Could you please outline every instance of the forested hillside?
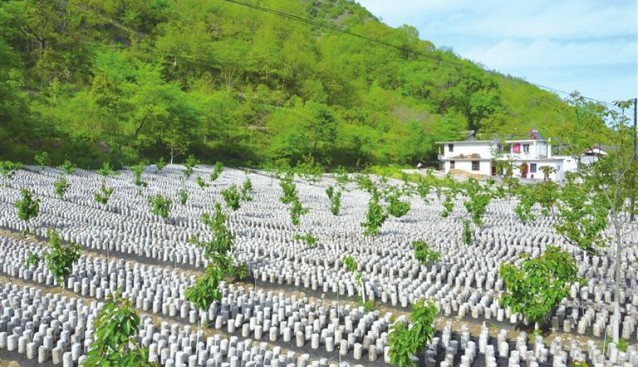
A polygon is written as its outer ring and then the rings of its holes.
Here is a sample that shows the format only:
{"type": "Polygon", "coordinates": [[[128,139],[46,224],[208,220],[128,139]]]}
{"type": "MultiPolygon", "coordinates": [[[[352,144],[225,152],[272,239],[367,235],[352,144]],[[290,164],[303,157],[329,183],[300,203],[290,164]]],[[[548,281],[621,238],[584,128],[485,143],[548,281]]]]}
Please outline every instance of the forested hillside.
{"type": "Polygon", "coordinates": [[[534,127],[547,136],[559,137],[572,125],[571,114],[559,98],[517,79],[491,73],[423,40],[414,27],[389,28],[352,0],[245,0],[248,5],[272,9],[273,13],[222,0],[2,0],[0,4],[0,159],[29,159],[37,152],[46,150],[55,162],[69,157],[87,165],[105,158],[120,163],[162,156],[180,161],[190,152],[204,161],[222,161],[256,165],[285,159],[292,164],[302,161],[314,161],[326,166],[409,163],[435,156],[434,140],[459,138],[464,130],[475,129],[488,138],[493,133],[522,133],[534,127]],[[275,12],[286,12],[302,19],[291,19],[275,12]],[[384,45],[364,38],[380,40],[384,45]]]}

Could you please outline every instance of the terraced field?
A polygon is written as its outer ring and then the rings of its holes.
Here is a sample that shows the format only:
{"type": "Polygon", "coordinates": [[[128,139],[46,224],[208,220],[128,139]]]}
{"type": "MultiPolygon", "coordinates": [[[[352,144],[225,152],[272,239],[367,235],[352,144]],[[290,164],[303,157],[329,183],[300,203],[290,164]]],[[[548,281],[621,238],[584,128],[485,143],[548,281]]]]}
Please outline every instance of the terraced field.
{"type": "MultiPolygon", "coordinates": [[[[606,254],[592,257],[568,245],[554,231],[551,217],[523,224],[513,214],[514,201],[496,200],[489,205],[484,226],[470,247],[462,243],[462,197],[449,217],[441,218],[442,202],[433,191],[426,201],[416,195],[409,198],[410,212],[401,218],[389,218],[376,236],[364,236],[362,227],[370,195],[351,182],[343,188],[340,215],[332,215],[325,188],[336,185],[335,177],[327,175],[318,181],[295,178],[301,203],[309,209],[297,227],[291,223],[288,207],[279,201],[282,193],[277,177],[265,172],[225,168],[217,180],[208,181],[212,167],[196,167],[192,177],[185,179],[182,166],[169,165],[160,172],[150,165],[142,175],[147,187],[136,186],[131,171],[121,171],[112,178],[81,170],[66,176],[70,186],[62,200],[55,194],[53,183],[63,177],[60,169],[28,167],[19,171],[0,190],[0,360],[69,367],[81,365],[94,337],[93,321],[106,299],[116,291],[131,301],[142,317],[138,341],[149,350],[149,359],[165,366],[276,366],[389,365],[388,334],[392,324],[405,318],[412,304],[423,298],[434,300],[439,310],[436,333],[423,358],[428,364],[446,366],[566,366],[577,360],[585,360],[592,366],[638,366],[638,248],[629,249],[623,266],[621,336],[633,343],[625,353],[612,346],[603,353],[605,336],[610,330],[614,264],[606,254]],[[572,284],[570,294],[551,317],[549,335],[532,337],[521,316],[501,307],[498,301],[504,285],[497,272],[502,262],[517,261],[523,252],[536,256],[550,243],[572,251],[584,282],[572,284]],[[252,181],[251,201],[243,202],[237,211],[226,209],[228,227],[235,239],[232,258],[249,266],[248,280],[222,284],[223,299],[206,310],[198,310],[184,295],[210,261],[190,239],[212,237],[201,216],[214,211],[214,202],[224,203],[220,191],[233,184],[240,185],[248,178],[252,181]],[[43,253],[48,228],[55,228],[64,240],[81,245],[82,254],[68,279],[60,284],[44,265],[25,266],[29,253],[43,253]],[[25,187],[41,200],[39,215],[28,223],[32,236],[21,235],[28,225],[17,218],[14,204],[25,187]],[[441,259],[425,266],[414,258],[412,241],[421,239],[441,252],[441,259]],[[151,213],[148,198],[160,193],[173,199],[167,220],[151,213]],[[93,197],[103,184],[114,189],[107,205],[98,204],[93,197]],[[343,256],[356,258],[361,283],[345,268],[343,256]],[[363,294],[375,303],[372,311],[357,303],[363,294]],[[311,234],[317,242],[310,247],[299,235],[311,234]],[[179,204],[178,190],[188,192],[187,203],[179,204]],[[196,176],[208,182],[208,186],[197,185],[196,176]]],[[[638,233],[632,233],[625,240],[638,242],[638,233]]]]}

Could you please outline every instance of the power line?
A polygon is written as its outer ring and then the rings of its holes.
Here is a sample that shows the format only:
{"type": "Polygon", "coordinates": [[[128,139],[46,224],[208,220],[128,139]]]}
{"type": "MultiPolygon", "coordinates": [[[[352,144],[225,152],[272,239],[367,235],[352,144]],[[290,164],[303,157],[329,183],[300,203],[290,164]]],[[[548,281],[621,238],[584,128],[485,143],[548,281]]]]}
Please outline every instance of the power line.
{"type": "MultiPolygon", "coordinates": [[[[457,68],[465,65],[460,61],[446,60],[442,58],[427,54],[419,50],[414,50],[410,49],[406,46],[399,46],[380,40],[372,38],[346,30],[340,29],[336,27],[310,19],[265,7],[236,0],[224,0],[224,1],[255,10],[272,14],[327,30],[338,33],[344,34],[383,46],[392,48],[402,52],[412,53],[427,58],[432,59],[440,63],[447,64],[457,68]]],[[[528,84],[553,92],[557,94],[572,95],[573,92],[569,92],[555,88],[524,80],[528,84]]],[[[604,104],[612,107],[612,103],[603,101],[582,95],[580,97],[593,102],[604,104]]],[[[464,62],[470,62],[468,59],[464,62]]]]}

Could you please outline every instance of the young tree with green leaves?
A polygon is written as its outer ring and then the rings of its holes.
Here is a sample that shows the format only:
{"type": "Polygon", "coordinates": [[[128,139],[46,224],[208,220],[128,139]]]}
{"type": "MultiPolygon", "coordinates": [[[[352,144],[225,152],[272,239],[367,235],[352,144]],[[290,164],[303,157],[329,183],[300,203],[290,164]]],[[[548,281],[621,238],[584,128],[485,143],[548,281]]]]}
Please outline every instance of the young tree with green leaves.
{"type": "Polygon", "coordinates": [[[419,261],[422,265],[427,266],[431,262],[440,260],[441,256],[440,252],[432,250],[426,242],[422,240],[416,240],[412,242],[412,246],[414,251],[414,255],[415,259],[419,261]]]}
{"type": "Polygon", "coordinates": [[[118,294],[113,294],[112,298],[107,301],[99,312],[93,323],[94,329],[94,339],[89,348],[84,363],[85,367],[119,366],[126,367],[158,367],[157,364],[148,362],[148,350],[140,345],[138,341],[138,336],[140,325],[140,318],[129,300],[121,298],[118,294]]]}
{"type": "Polygon", "coordinates": [[[210,174],[209,178],[211,182],[213,182],[217,180],[223,171],[223,165],[221,162],[217,161],[214,166],[212,171],[210,174]]]}
{"type": "Polygon", "coordinates": [[[401,218],[409,213],[411,207],[409,202],[400,200],[402,195],[402,193],[393,186],[391,190],[386,196],[386,201],[388,202],[387,213],[392,216],[397,218],[401,218]]]}
{"type": "Polygon", "coordinates": [[[570,243],[591,254],[597,254],[603,251],[607,251],[614,260],[614,297],[613,338],[616,343],[619,339],[620,307],[621,300],[620,287],[622,283],[622,263],[629,249],[635,245],[625,240],[627,235],[638,231],[637,222],[630,222],[630,212],[637,210],[631,206],[631,198],[637,196],[638,192],[632,184],[633,176],[638,167],[628,152],[631,152],[629,142],[618,141],[618,151],[609,152],[607,156],[587,166],[583,166],[576,175],[567,175],[567,181],[561,188],[556,207],[556,231],[570,243]]]}
{"type": "Polygon", "coordinates": [[[229,208],[235,211],[239,209],[241,204],[241,194],[236,185],[234,184],[220,191],[223,198],[227,208],[229,208]]]}
{"type": "Polygon", "coordinates": [[[166,220],[169,217],[172,204],[172,200],[169,198],[162,195],[159,193],[153,196],[148,199],[151,209],[151,213],[166,220]]]}
{"type": "Polygon", "coordinates": [[[226,226],[225,224],[227,217],[223,212],[221,205],[215,202],[215,211],[213,215],[206,213],[202,216],[202,220],[209,228],[213,234],[212,239],[205,241],[196,241],[196,245],[203,250],[204,257],[210,261],[204,274],[198,278],[194,284],[185,290],[185,295],[186,299],[196,305],[199,310],[206,311],[214,301],[220,302],[222,298],[222,293],[218,288],[220,283],[228,276],[244,279],[248,276],[248,268],[246,264],[235,265],[232,257],[232,253],[234,245],[234,236],[226,226]]]}
{"type": "Polygon", "coordinates": [[[300,225],[300,220],[301,216],[306,214],[309,213],[309,208],[303,206],[303,205],[299,198],[298,197],[290,204],[289,209],[289,211],[291,219],[291,223],[296,226],[300,225]]]}
{"type": "Polygon", "coordinates": [[[35,155],[34,160],[38,163],[41,170],[43,169],[50,164],[50,160],[47,152],[42,152],[40,153],[35,155]]]}
{"type": "Polygon", "coordinates": [[[550,177],[552,173],[556,173],[556,168],[552,166],[542,166],[539,168],[543,175],[544,181],[550,181],[550,177]]]}
{"type": "Polygon", "coordinates": [[[335,191],[333,186],[329,186],[326,190],[326,193],[330,201],[330,208],[331,212],[334,216],[338,216],[340,212],[341,204],[341,198],[342,194],[341,190],[335,191]]]}
{"type": "Polygon", "coordinates": [[[113,169],[111,165],[108,161],[105,161],[97,172],[104,177],[104,178],[113,176],[115,175],[115,171],[113,169]]]}
{"type": "Polygon", "coordinates": [[[440,194],[444,195],[444,199],[442,202],[442,206],[441,217],[446,218],[450,216],[454,210],[455,206],[456,198],[461,191],[458,183],[450,176],[445,178],[445,179],[438,183],[437,189],[440,194]]]}
{"type": "Polygon", "coordinates": [[[183,171],[186,178],[190,178],[199,162],[193,155],[189,155],[185,161],[184,164],[184,171],[183,171]]]}
{"type": "Polygon", "coordinates": [[[347,271],[353,274],[353,278],[356,284],[360,287],[361,293],[361,303],[367,311],[374,306],[372,301],[367,301],[366,296],[363,275],[362,273],[358,271],[358,264],[356,260],[351,256],[347,255],[342,257],[342,262],[347,271]]]}
{"type": "Polygon", "coordinates": [[[310,209],[304,207],[298,195],[297,188],[294,179],[294,172],[288,169],[279,179],[279,184],[282,190],[282,196],[280,197],[280,201],[285,204],[289,205],[289,211],[292,224],[296,226],[300,224],[300,217],[308,213],[310,209]]]}
{"type": "Polygon", "coordinates": [[[2,177],[4,181],[8,181],[12,179],[15,174],[18,170],[22,169],[23,165],[19,162],[5,161],[0,161],[0,174],[2,177]]]}
{"type": "Polygon", "coordinates": [[[130,167],[132,174],[133,172],[134,178],[134,183],[138,188],[140,190],[145,187],[147,187],[148,183],[142,179],[142,175],[146,166],[148,165],[148,161],[142,161],[135,165],[130,167]]]}
{"type": "Polygon", "coordinates": [[[396,322],[390,327],[389,340],[389,349],[390,363],[395,366],[402,367],[410,367],[417,366],[417,360],[419,366],[425,365],[424,352],[427,343],[431,341],[435,331],[434,326],[434,320],[439,311],[432,301],[430,302],[420,298],[412,307],[410,314],[410,327],[401,321],[396,322]]]}
{"type": "Polygon", "coordinates": [[[108,187],[103,183],[101,186],[99,191],[94,193],[94,198],[97,203],[106,206],[114,190],[113,188],[108,187]]]}
{"type": "Polygon", "coordinates": [[[199,176],[197,176],[195,182],[196,180],[196,183],[202,190],[210,186],[206,181],[199,176]]]}
{"type": "Polygon", "coordinates": [[[591,253],[597,253],[600,249],[611,245],[607,251],[614,261],[614,292],[612,328],[612,338],[617,344],[620,336],[621,273],[623,260],[627,254],[627,250],[637,245],[625,240],[627,234],[638,232],[638,224],[631,220],[636,212],[635,199],[638,195],[637,185],[638,165],[633,145],[637,132],[634,128],[629,126],[629,118],[624,114],[625,110],[635,106],[635,100],[614,102],[620,111],[587,100],[576,93],[568,101],[572,107],[581,126],[573,131],[571,139],[572,152],[579,153],[605,143],[610,146],[605,155],[600,156],[591,164],[580,164],[578,172],[573,176],[569,176],[561,191],[557,206],[557,221],[556,230],[571,243],[591,253]]]}
{"type": "Polygon", "coordinates": [[[540,324],[561,301],[569,295],[569,283],[577,280],[576,276],[578,271],[576,263],[569,253],[555,246],[548,246],[542,255],[535,258],[524,256],[520,266],[512,263],[502,264],[499,270],[499,275],[505,284],[506,292],[502,294],[499,302],[502,307],[510,307],[513,312],[523,315],[535,324],[535,330],[539,330],[540,324]]]}
{"type": "Polygon", "coordinates": [[[14,205],[17,210],[17,214],[18,218],[26,223],[26,233],[29,233],[29,221],[34,218],[38,216],[40,207],[40,199],[35,198],[33,194],[30,190],[26,189],[21,189],[21,199],[17,201],[14,205]]]}
{"type": "Polygon", "coordinates": [[[193,303],[200,311],[207,311],[214,301],[221,302],[223,296],[221,291],[218,289],[225,276],[224,269],[213,263],[207,266],[203,275],[197,278],[194,284],[187,288],[184,293],[186,300],[193,303]]]}
{"type": "Polygon", "coordinates": [[[77,168],[75,164],[68,160],[65,160],[63,164],[58,167],[61,169],[68,175],[74,174],[76,172],[77,168]]]}
{"type": "Polygon", "coordinates": [[[70,185],[68,181],[65,177],[62,177],[62,178],[54,182],[53,184],[56,195],[62,200],[64,199],[64,196],[70,185]]]}
{"type": "Polygon", "coordinates": [[[66,280],[72,273],[73,264],[79,260],[80,256],[80,245],[73,243],[63,245],[59,233],[52,228],[47,228],[47,236],[49,240],[49,247],[41,256],[31,253],[27,257],[26,266],[37,266],[42,259],[51,273],[56,279],[57,283],[63,287],[66,280]]]}
{"type": "Polygon", "coordinates": [[[289,170],[279,177],[279,184],[282,191],[282,196],[280,197],[280,201],[285,204],[290,204],[298,197],[296,185],[294,181],[294,173],[289,170]]]}
{"type": "Polygon", "coordinates": [[[252,182],[250,178],[251,177],[246,177],[246,178],[242,184],[240,192],[241,200],[248,202],[253,200],[252,196],[251,195],[253,188],[252,182]]]}
{"type": "Polygon", "coordinates": [[[166,165],[166,163],[163,157],[160,157],[158,161],[157,161],[155,165],[157,170],[157,173],[160,173],[166,165]]]}
{"type": "Polygon", "coordinates": [[[187,203],[189,196],[188,192],[187,190],[182,188],[183,189],[179,189],[177,193],[178,195],[178,199],[181,205],[185,205],[187,203]]]}
{"type": "Polygon", "coordinates": [[[307,248],[315,248],[317,245],[317,238],[310,233],[308,233],[304,235],[298,234],[293,235],[294,240],[300,241],[305,243],[307,248]]]}
{"type": "Polygon", "coordinates": [[[366,220],[360,224],[364,229],[364,236],[372,236],[376,235],[380,232],[380,228],[387,219],[388,215],[387,211],[383,207],[380,202],[380,195],[376,188],[373,192],[368,204],[368,210],[366,216],[366,220]]]}
{"type": "Polygon", "coordinates": [[[463,242],[467,245],[471,245],[474,237],[474,232],[473,225],[480,234],[483,226],[483,219],[494,194],[493,193],[489,182],[482,184],[473,178],[469,178],[465,183],[456,184],[458,190],[464,194],[467,198],[463,204],[469,218],[463,220],[463,225],[462,236],[463,242]]]}

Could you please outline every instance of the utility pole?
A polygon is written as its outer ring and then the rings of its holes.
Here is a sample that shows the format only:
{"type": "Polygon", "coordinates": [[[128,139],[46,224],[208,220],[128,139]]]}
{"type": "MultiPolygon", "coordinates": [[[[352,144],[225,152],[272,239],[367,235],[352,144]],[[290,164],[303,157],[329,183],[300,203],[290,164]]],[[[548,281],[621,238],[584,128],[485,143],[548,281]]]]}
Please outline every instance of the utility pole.
{"type": "Polygon", "coordinates": [[[632,172],[632,189],[633,193],[631,197],[631,205],[630,222],[633,222],[635,219],[635,213],[636,205],[635,207],[636,193],[636,171],[638,167],[635,167],[635,162],[637,158],[638,134],[637,122],[638,108],[638,98],[634,98],[633,101],[634,112],[633,121],[633,148],[632,163],[634,172],[632,172]]]}

